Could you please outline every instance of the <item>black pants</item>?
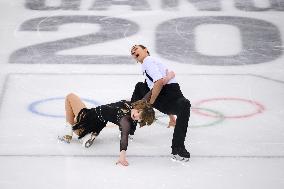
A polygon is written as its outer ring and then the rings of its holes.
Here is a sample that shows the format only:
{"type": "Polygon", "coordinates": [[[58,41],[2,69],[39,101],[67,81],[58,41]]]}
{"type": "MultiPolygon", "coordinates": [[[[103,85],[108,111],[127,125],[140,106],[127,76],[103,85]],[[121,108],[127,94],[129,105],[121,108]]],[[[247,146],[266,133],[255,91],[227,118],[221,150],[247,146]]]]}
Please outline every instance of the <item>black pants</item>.
{"type": "MultiPolygon", "coordinates": [[[[189,100],[184,97],[180,89],[180,88],[179,84],[175,83],[171,84],[168,84],[163,87],[159,95],[155,101],[153,105],[153,107],[166,114],[172,114],[177,116],[175,129],[174,130],[172,142],[172,148],[177,147],[184,147],[184,143],[187,131],[188,123],[190,115],[190,109],[191,105],[189,100]]],[[[147,85],[147,84],[142,82],[138,82],[135,87],[131,100],[133,102],[142,99],[150,90],[147,85]]]]}

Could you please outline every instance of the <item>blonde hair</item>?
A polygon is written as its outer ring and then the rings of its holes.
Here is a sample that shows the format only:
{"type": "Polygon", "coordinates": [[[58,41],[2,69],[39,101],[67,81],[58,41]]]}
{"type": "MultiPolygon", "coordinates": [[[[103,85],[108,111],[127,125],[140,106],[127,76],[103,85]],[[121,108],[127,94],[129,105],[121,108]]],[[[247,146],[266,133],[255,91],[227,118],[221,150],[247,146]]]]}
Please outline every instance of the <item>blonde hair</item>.
{"type": "Polygon", "coordinates": [[[153,108],[152,109],[152,105],[145,100],[139,100],[135,102],[134,102],[131,104],[133,108],[137,110],[141,110],[142,112],[141,117],[141,121],[139,123],[141,128],[142,127],[146,125],[150,125],[156,120],[155,116],[155,112],[153,108]]]}

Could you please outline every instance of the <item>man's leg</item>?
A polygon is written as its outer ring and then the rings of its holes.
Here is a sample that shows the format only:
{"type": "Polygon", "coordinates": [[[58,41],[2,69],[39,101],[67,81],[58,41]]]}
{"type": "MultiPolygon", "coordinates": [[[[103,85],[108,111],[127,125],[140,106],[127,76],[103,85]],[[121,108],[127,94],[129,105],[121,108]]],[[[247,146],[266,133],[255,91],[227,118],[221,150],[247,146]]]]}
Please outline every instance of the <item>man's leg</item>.
{"type": "Polygon", "coordinates": [[[184,143],[187,132],[189,118],[190,116],[190,109],[191,105],[189,100],[183,97],[184,98],[179,98],[173,106],[174,106],[174,112],[175,110],[177,116],[175,129],[174,130],[172,142],[172,152],[175,156],[176,153],[182,156],[190,158],[190,154],[186,151],[184,143]]]}
{"type": "Polygon", "coordinates": [[[147,85],[147,84],[142,82],[138,82],[135,87],[134,91],[131,98],[131,102],[134,102],[138,100],[141,100],[150,90],[147,85]]]}

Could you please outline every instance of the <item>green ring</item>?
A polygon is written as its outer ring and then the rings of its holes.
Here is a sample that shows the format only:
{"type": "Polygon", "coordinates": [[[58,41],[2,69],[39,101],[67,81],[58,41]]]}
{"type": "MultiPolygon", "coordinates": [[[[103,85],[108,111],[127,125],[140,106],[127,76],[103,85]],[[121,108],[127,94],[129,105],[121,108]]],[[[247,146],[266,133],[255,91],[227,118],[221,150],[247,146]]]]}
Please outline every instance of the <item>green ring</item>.
{"type": "MultiPolygon", "coordinates": [[[[216,116],[219,116],[216,118],[220,118],[217,120],[207,124],[197,125],[190,125],[189,123],[189,128],[207,127],[215,125],[220,123],[225,119],[225,115],[224,115],[221,113],[217,111],[211,109],[205,108],[198,108],[192,107],[192,109],[196,109],[203,110],[207,111],[211,113],[216,114],[216,116]]],[[[168,116],[164,114],[164,115],[157,117],[158,118],[168,116]]],[[[163,124],[164,124],[163,122],[158,119],[157,122],[159,122],[163,124]]]]}

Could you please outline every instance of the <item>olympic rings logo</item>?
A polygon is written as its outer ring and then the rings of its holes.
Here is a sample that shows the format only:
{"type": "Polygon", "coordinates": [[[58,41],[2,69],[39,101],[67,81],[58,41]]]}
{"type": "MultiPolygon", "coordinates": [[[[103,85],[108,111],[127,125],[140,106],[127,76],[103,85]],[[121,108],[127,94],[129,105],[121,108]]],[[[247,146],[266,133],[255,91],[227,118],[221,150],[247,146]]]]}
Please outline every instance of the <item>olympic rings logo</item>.
{"type": "MultiPolygon", "coordinates": [[[[208,123],[200,124],[189,124],[189,127],[193,128],[204,127],[212,126],[218,124],[222,122],[226,119],[239,119],[252,117],[265,111],[265,107],[261,104],[258,102],[253,100],[240,98],[230,97],[222,97],[220,98],[212,98],[199,101],[195,103],[194,104],[191,108],[191,113],[195,113],[196,115],[200,115],[209,118],[213,119],[213,121],[210,120],[208,123]],[[247,107],[244,109],[250,109],[248,112],[244,113],[229,115],[229,113],[226,114],[221,112],[220,110],[215,110],[217,102],[222,103],[229,111],[225,112],[230,112],[230,107],[229,108],[227,103],[226,105],[225,103],[230,102],[238,103],[244,105],[248,105],[251,107],[247,107]],[[210,106],[214,105],[212,108],[210,106]]],[[[163,119],[163,121],[162,121],[158,119],[158,121],[164,124],[165,124],[165,119],[162,118],[167,118],[167,115],[164,115],[159,117],[163,119]]],[[[191,118],[189,119],[192,119],[192,115],[191,118]]],[[[231,110],[232,112],[232,107],[231,110]]],[[[218,109],[218,105],[217,108],[218,109]]]]}
{"type": "MultiPolygon", "coordinates": [[[[258,102],[253,100],[233,97],[222,97],[218,98],[212,98],[199,101],[195,103],[191,108],[191,113],[205,117],[202,119],[214,119],[207,122],[209,123],[189,124],[189,127],[193,128],[213,126],[222,122],[226,119],[238,119],[251,117],[261,113],[266,110],[264,106],[258,102]],[[228,111],[229,112],[233,112],[230,110],[232,109],[227,103],[230,102],[248,105],[251,106],[244,108],[247,112],[245,113],[241,113],[233,115],[229,115],[228,111]],[[219,109],[223,107],[227,108],[227,114],[221,112],[224,111],[214,109],[219,109]],[[218,105],[220,106],[216,106],[216,103],[222,103],[218,105]],[[250,109],[248,112],[246,109],[250,109]]],[[[49,98],[36,101],[32,103],[28,106],[28,110],[36,115],[49,117],[56,118],[64,118],[66,115],[54,114],[45,112],[39,109],[42,105],[43,107],[45,103],[51,103],[49,102],[58,103],[64,101],[65,97],[56,97],[52,98],[49,98]]],[[[95,106],[101,105],[102,104],[92,99],[82,98],[83,101],[95,106]]],[[[165,124],[167,116],[163,114],[162,116],[157,116],[158,118],[157,122],[165,124]]],[[[189,121],[190,123],[192,119],[192,114],[189,121]]]]}
{"type": "MultiPolygon", "coordinates": [[[[234,115],[228,116],[230,115],[224,115],[225,118],[245,118],[250,117],[263,112],[265,110],[264,106],[257,102],[252,100],[243,99],[239,98],[211,98],[213,99],[208,99],[200,101],[195,104],[195,106],[199,107],[200,106],[203,104],[215,101],[233,101],[247,103],[253,106],[254,106],[254,110],[251,112],[245,113],[247,114],[234,115]]],[[[193,109],[194,112],[205,116],[214,117],[220,117],[213,114],[209,114],[202,112],[197,109],[193,109]]]]}

